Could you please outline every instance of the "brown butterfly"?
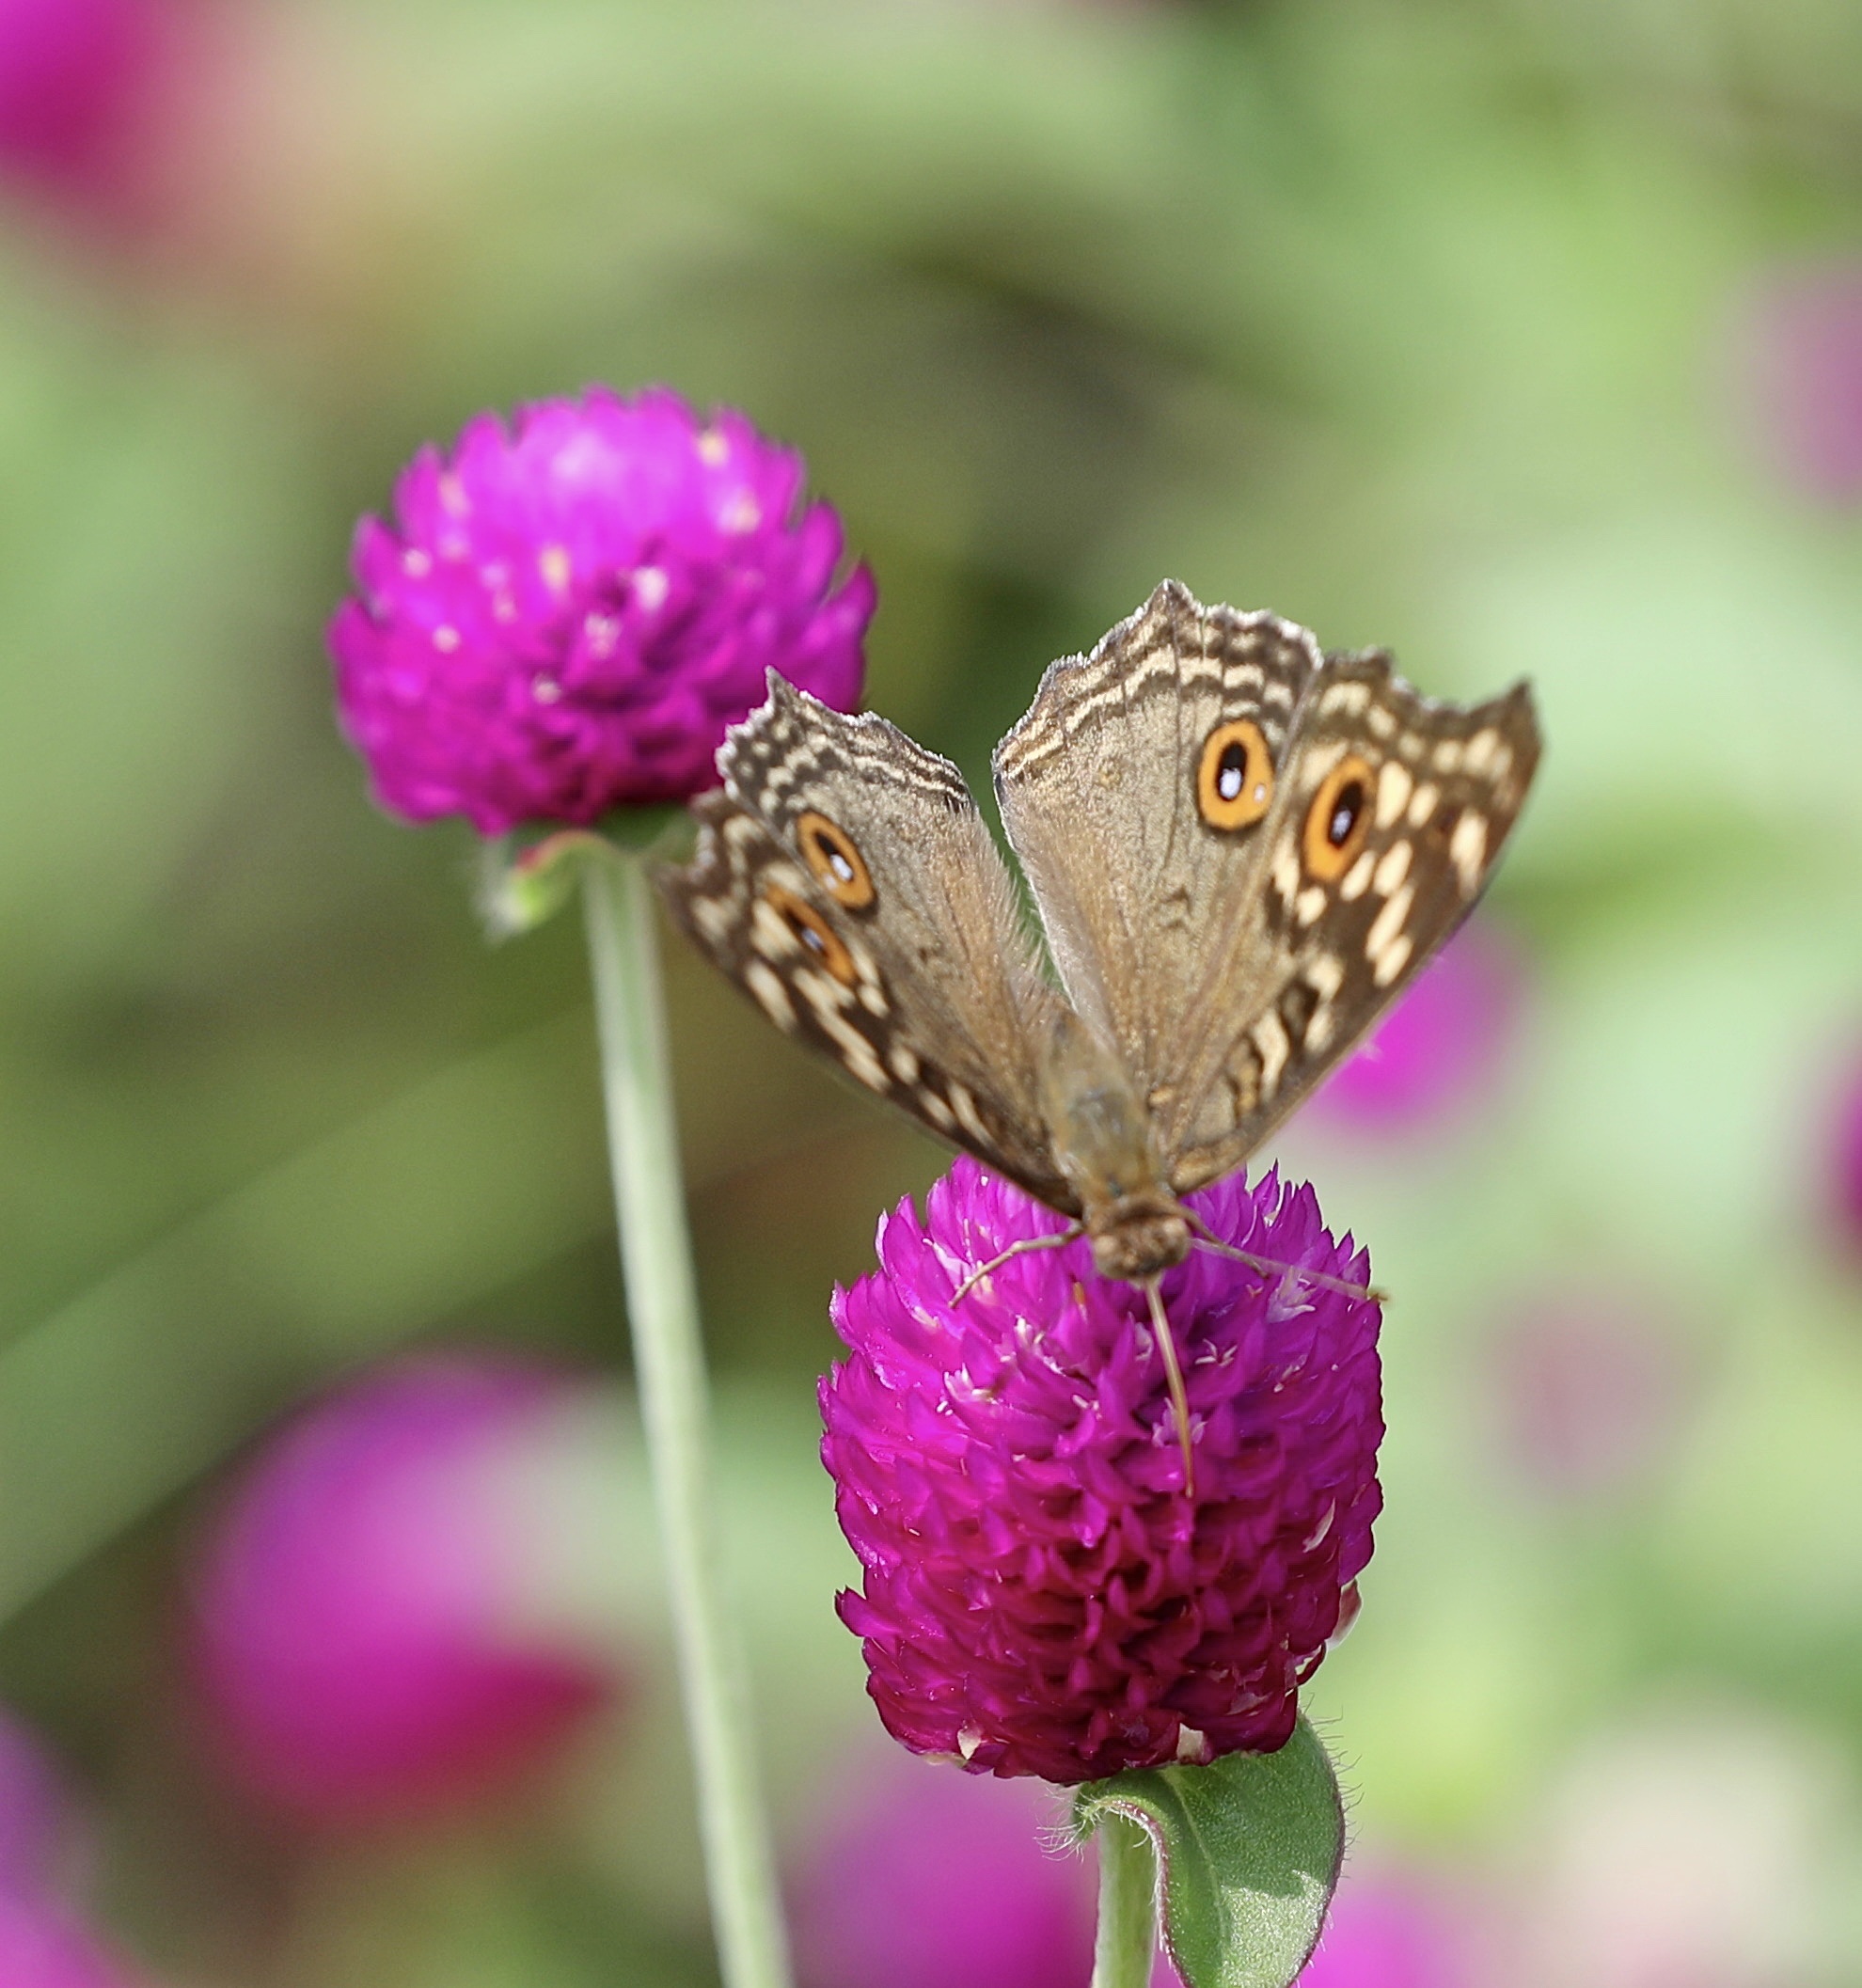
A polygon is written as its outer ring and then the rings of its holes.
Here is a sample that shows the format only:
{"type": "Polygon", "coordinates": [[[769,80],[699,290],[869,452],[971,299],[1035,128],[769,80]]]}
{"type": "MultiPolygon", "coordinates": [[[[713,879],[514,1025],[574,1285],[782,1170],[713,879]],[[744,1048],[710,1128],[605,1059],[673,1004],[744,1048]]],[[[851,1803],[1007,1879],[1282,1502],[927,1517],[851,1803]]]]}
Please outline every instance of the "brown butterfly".
{"type": "Polygon", "coordinates": [[[1528,686],[1472,709],[1426,700],[1396,675],[1386,652],[1324,655],[1309,631],[1270,614],[1203,606],[1171,580],[1086,655],[1058,660],[992,760],[1003,826],[1034,896],[1058,983],[1044,970],[1019,916],[1015,885],[958,771],[876,716],[838,714],[771,674],[768,702],[730,734],[718,758],[724,787],[694,803],[703,829],[692,862],[660,878],[672,915],[775,1023],[925,1126],[1065,1215],[1090,1239],[1097,1271],[1144,1285],[1161,1328],[1157,1279],[1207,1236],[1181,1196],[1239,1168],[1375,1023],[1478,899],[1522,805],[1541,749],[1528,686]]]}

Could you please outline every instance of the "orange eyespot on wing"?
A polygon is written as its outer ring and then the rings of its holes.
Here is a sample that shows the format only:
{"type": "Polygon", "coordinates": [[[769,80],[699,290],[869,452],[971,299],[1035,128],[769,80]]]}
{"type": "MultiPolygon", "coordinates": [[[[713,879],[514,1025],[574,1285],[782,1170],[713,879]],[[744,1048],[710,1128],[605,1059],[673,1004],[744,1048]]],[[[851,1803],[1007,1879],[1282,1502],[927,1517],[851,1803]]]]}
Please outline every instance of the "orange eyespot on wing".
{"type": "Polygon", "coordinates": [[[1199,759],[1196,784],[1198,808],[1204,821],[1217,829],[1231,830],[1251,825],[1265,816],[1272,799],[1274,778],[1272,761],[1260,727],[1251,719],[1236,719],[1218,726],[1207,738],[1199,759]]]}
{"type": "Polygon", "coordinates": [[[1323,781],[1308,811],[1302,831],[1302,855],[1307,873],[1327,884],[1339,878],[1358,855],[1368,834],[1373,815],[1375,779],[1365,759],[1349,753],[1323,781]]]}
{"type": "Polygon", "coordinates": [[[814,956],[833,978],[850,988],[856,984],[859,975],[847,948],[815,909],[781,885],[769,883],[765,885],[763,896],[806,951],[814,956]]]}
{"type": "Polygon", "coordinates": [[[823,813],[811,810],[803,812],[796,820],[795,832],[800,852],[818,882],[844,908],[864,911],[875,904],[877,895],[869,871],[856,844],[844,830],[823,813]]]}

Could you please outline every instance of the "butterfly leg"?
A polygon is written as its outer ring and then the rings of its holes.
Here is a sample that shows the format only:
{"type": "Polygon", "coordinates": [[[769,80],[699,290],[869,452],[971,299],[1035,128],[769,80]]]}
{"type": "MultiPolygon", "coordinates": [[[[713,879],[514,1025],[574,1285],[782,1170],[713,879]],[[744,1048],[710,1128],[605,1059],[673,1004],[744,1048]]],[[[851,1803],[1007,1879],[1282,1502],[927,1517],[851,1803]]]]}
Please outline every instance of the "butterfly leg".
{"type": "Polygon", "coordinates": [[[1003,1264],[1015,1257],[1036,1251],[1063,1247],[1078,1239],[1084,1232],[1083,1224],[1077,1223],[1058,1233],[1020,1239],[974,1270],[953,1292],[952,1302],[960,1302],[977,1284],[1003,1264]]]}
{"type": "Polygon", "coordinates": [[[1168,1388],[1176,1422],[1184,1467],[1184,1497],[1194,1498],[1194,1475],[1191,1430],[1186,1386],[1162,1300],[1160,1278],[1154,1277],[1143,1281],[1152,1324],[1165,1366],[1168,1388]]]}
{"type": "Polygon", "coordinates": [[[1229,1245],[1214,1236],[1197,1216],[1186,1209],[1186,1213],[1199,1244],[1216,1254],[1241,1262],[1265,1273],[1286,1273],[1348,1296],[1381,1304],[1388,1302],[1388,1293],[1377,1287],[1355,1284],[1307,1267],[1263,1256],[1229,1245]]]}

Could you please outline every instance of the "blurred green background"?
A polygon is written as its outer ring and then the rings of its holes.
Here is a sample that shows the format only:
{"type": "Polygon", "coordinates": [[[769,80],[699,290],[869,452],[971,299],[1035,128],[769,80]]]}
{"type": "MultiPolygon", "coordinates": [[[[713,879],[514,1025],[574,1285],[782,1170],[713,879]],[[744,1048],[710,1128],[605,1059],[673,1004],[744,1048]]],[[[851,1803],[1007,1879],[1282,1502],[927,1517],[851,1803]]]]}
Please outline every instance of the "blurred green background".
{"type": "MultiPolygon", "coordinates": [[[[1271,0],[1230,6],[565,0],[283,1],[213,18],[219,49],[172,135],[156,213],[127,229],[15,188],[0,218],[0,1692],[55,1739],[94,1803],[98,1909],[150,1966],[191,1983],[701,1983],[710,1979],[681,1757],[665,1690],[637,1468],[591,1523],[579,1579],[617,1570],[616,1621],[656,1681],[544,1799],[358,1847],[257,1828],[191,1748],[173,1649],[179,1567],[226,1464],[299,1398],[408,1342],[515,1345],[626,1368],[576,921],[491,951],[473,925],[465,828],[411,831],[377,814],[332,723],[322,625],[345,586],[348,533],[418,444],[519,399],[661,380],[799,446],[881,586],[867,698],[972,778],[1052,656],[1086,645],[1170,573],[1206,598],[1276,608],[1339,647],[1387,642],[1425,690],[1465,698],[1536,677],[1550,749],[1491,905],[1530,984],[1502,1079],[1454,1122],[1401,1137],[1303,1124],[1280,1147],[1388,1284],[1386,1508],[1359,1624],[1308,1695],[1347,1767],[1361,1850],[1475,1882],[1541,1918],[1623,1757],[1755,1760],[1793,1821],[1754,1848],[1736,1765],[1694,1819],[1733,1834],[1678,1865],[1702,1910],[1751,1877],[1760,1932],[1729,1988],[1862,1982],[1862,1278],[1828,1219],[1829,1116],[1862,1045],[1862,509],[1793,470],[1762,357],[1794,275],[1862,254],[1862,12],[1839,0],[1271,0]],[[1669,1374],[1623,1468],[1578,1485],[1520,1468],[1517,1322],[1548,1307],[1608,1324],[1575,1379],[1581,1421],[1620,1406],[1612,1335],[1648,1333],[1669,1374]]],[[[875,1725],[829,1597],[846,1571],[813,1449],[813,1378],[833,1355],[827,1292],[868,1267],[874,1220],[943,1157],[811,1066],[668,940],[687,1168],[778,1817],[796,1837],[875,1725]]],[[[1507,1978],[1654,1984],[1545,1948],[1507,1978]]]]}

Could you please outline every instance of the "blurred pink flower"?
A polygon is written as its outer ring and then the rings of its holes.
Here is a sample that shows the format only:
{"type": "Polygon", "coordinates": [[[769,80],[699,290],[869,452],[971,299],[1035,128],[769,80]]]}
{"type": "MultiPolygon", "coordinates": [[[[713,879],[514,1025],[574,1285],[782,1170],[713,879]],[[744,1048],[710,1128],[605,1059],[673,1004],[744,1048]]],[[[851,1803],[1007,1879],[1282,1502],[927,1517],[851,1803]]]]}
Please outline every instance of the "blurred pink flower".
{"type": "MultiPolygon", "coordinates": [[[[1374,1875],[1355,1875],[1349,1860],[1326,1917],[1318,1950],[1300,1971],[1299,1988],[1461,1988],[1473,1980],[1471,1929],[1449,1910],[1433,1887],[1383,1870],[1374,1875]]],[[[1182,1978],[1165,1954],[1158,1954],[1150,1988],[1182,1988],[1182,1978]]]]}
{"type": "MultiPolygon", "coordinates": [[[[1357,1875],[1349,1862],[1328,1914],[1320,1945],[1298,1979],[1297,1988],[1462,1988],[1471,1979],[1469,1933],[1430,1886],[1390,1870],[1357,1875]]],[[[1150,1988],[1180,1988],[1180,1976],[1160,1953],[1150,1988]]]]}
{"type": "Polygon", "coordinates": [[[1831,1198],[1838,1226],[1853,1248],[1862,1253],[1862,1060],[1857,1061],[1841,1090],[1833,1126],[1831,1198]]]}
{"type": "Polygon", "coordinates": [[[1748,306],[1744,362],[1761,444],[1788,480],[1815,499],[1846,505],[1862,499],[1862,260],[1837,260],[1775,274],[1748,306]]]}
{"type": "Polygon", "coordinates": [[[454,1355],[412,1359],[367,1375],[308,1409],[259,1452],[200,1542],[191,1587],[190,1661],[213,1736],[241,1781],[270,1807],[301,1819],[338,1822],[406,1817],[488,1792],[546,1759],[615,1686],[609,1666],[560,1636],[519,1628],[513,1604],[536,1541],[498,1499],[497,1471],[576,1391],[561,1375],[502,1357],[454,1355]]]}
{"type": "MultiPolygon", "coordinates": [[[[0,1707],[0,1893],[25,1895],[48,1890],[55,1883],[70,1838],[73,1809],[61,1775],[48,1751],[33,1730],[9,1711],[0,1707]]],[[[8,1978],[0,1971],[0,1983],[8,1978]]]]}
{"type": "MultiPolygon", "coordinates": [[[[1092,1970],[1097,1883],[1093,1859],[1056,1847],[1066,1814],[1050,1791],[1034,1783],[962,1775],[945,1765],[875,1757],[856,1769],[790,1893],[800,1988],[1086,1988],[1092,1970]]],[[[1300,1988],[1462,1988],[1469,1980],[1468,1931],[1432,1887],[1396,1871],[1356,1874],[1349,1863],[1318,1951],[1300,1978],[1300,1988]]],[[[1150,1988],[1181,1988],[1177,1971],[1160,1950],[1150,1988]]]]}
{"type": "Polygon", "coordinates": [[[1662,1304],[1648,1294],[1600,1284],[1539,1293],[1502,1324],[1491,1351],[1496,1447],[1512,1472],[1543,1491],[1580,1495],[1622,1488],[1660,1462],[1679,1429],[1692,1378],[1683,1340],[1665,1321],[1662,1304]]]}
{"type": "Polygon", "coordinates": [[[1464,927],[1418,978],[1367,1042],[1341,1066],[1317,1096],[1315,1109],[1333,1121],[1378,1130],[1405,1130],[1445,1117],[1482,1092],[1496,1075],[1513,1033],[1522,1001],[1525,974],[1518,952],[1490,923],[1476,923],[1464,927]]]}
{"type": "Polygon", "coordinates": [[[0,173],[72,206],[120,218],[140,197],[137,182],[147,160],[153,127],[189,24],[174,0],[0,0],[0,173]]]}
{"type": "Polygon", "coordinates": [[[1299,1988],[1458,1988],[1467,1976],[1462,1932],[1429,1888],[1391,1872],[1354,1877],[1347,1875],[1333,1901],[1319,1947],[1299,1978],[1299,1988]]]}
{"type": "Polygon", "coordinates": [[[819,1838],[794,1891],[795,1932],[800,1988],[1084,1988],[1092,1970],[1096,1885],[1090,1859],[1050,1846],[1043,1836],[1064,1822],[1066,1813],[1049,1790],[1028,1781],[998,1781],[896,1756],[865,1767],[845,1791],[840,1808],[819,1838]]]}
{"type": "Polygon", "coordinates": [[[140,1988],[147,1979],[112,1955],[76,1919],[51,1904],[0,1893],[0,1981],[7,1988],[140,1988]]]}
{"type": "Polygon", "coordinates": [[[353,548],[357,592],[342,603],[329,628],[342,726],[368,764],[380,804],[416,822],[461,812],[486,836],[536,821],[590,824],[620,805],[684,799],[717,783],[715,756],[728,727],[763,702],[771,669],[839,710],[858,702],[864,672],[863,638],[877,594],[864,566],[836,581],[844,547],[840,518],[827,503],[803,506],[804,463],[728,408],[702,418],[665,387],[623,399],[599,386],[574,399],[522,406],[509,425],[492,413],[475,417],[448,453],[423,448],[396,483],[396,525],[364,517],[353,548]]]}
{"type": "Polygon", "coordinates": [[[1534,1838],[1526,1848],[1510,1968],[1498,1979],[1528,1980],[1537,1988],[1776,1988],[1844,1978],[1830,1971],[1829,1930],[1845,1922],[1855,1897],[1854,1797],[1839,1728],[1791,1724],[1754,1709],[1749,1692],[1643,1706],[1581,1745],[1533,1807],[1534,1838]]]}

